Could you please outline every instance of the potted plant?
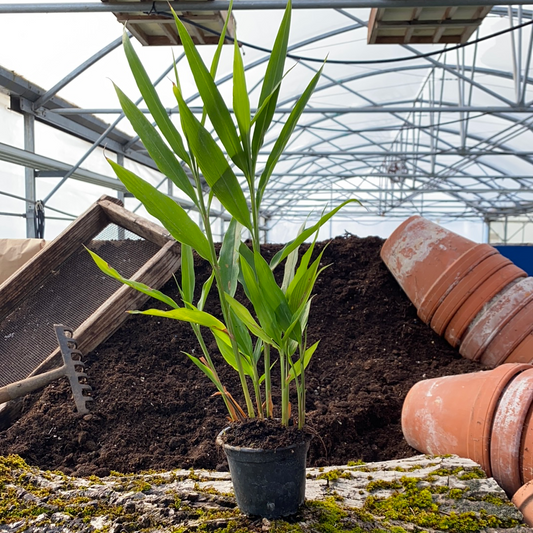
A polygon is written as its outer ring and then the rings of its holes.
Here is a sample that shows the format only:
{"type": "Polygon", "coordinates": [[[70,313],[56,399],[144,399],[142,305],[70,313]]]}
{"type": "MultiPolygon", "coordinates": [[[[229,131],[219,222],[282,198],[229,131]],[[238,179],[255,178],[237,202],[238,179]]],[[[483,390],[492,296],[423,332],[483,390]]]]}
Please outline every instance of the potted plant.
{"type": "Polygon", "coordinates": [[[306,455],[310,438],[305,431],[305,370],[319,343],[307,345],[307,327],[314,283],[321,271],[321,253],[313,260],[314,241],[298,261],[299,245],[317,233],[320,227],[350,200],[323,215],[317,223],[301,230],[298,236],[279,251],[268,264],[261,253],[260,222],[261,202],[275,166],[288,142],[300,116],[319,80],[322,68],[313,78],[297,102],[278,136],[262,169],[258,173],[258,156],[273,117],[282,81],[290,27],[291,7],[289,0],[267,67],[255,116],[251,116],[242,57],[236,39],[234,45],[233,82],[233,103],[236,125],[214,81],[227,24],[224,28],[210,70],[206,67],[186,29],[173,11],[175,21],[204,109],[201,120],[197,119],[185,102],[176,67],[174,91],[177,100],[183,137],[171,121],[128,38],[124,36],[124,49],[133,74],[158,130],[117,86],[116,91],[123,110],[158,167],[194,204],[201,218],[203,231],[180,205],[132,172],[110,160],[115,173],[128,189],[182,246],[181,281],[179,285],[182,305],[159,291],[126,279],[94,253],[90,252],[100,269],[116,279],[165,303],[170,310],[130,311],[190,322],[202,350],[200,358],[188,353],[188,357],[213,383],[226,406],[232,425],[220,434],[217,441],[225,447],[239,507],[246,513],[272,518],[294,513],[304,500],[306,455]],[[221,382],[205,341],[203,327],[210,331],[223,358],[239,375],[243,401],[239,401],[221,382]],[[212,199],[217,199],[232,217],[218,254],[215,247],[210,214],[212,199]],[[203,285],[200,300],[193,302],[195,282],[193,250],[211,264],[212,274],[203,285]],[[223,315],[220,320],[203,309],[214,280],[223,315]],[[250,434],[258,431],[280,439],[265,450],[265,444],[250,442],[250,434]],[[272,394],[272,376],[279,375],[280,407],[275,409],[272,394]],[[239,282],[256,316],[234,297],[239,282]],[[283,283],[279,286],[272,271],[284,261],[283,283]],[[289,397],[290,386],[296,389],[297,409],[292,413],[289,397]],[[242,187],[234,171],[236,166],[245,177],[242,187]],[[251,248],[243,243],[243,229],[250,236],[251,248]],[[205,125],[207,116],[214,130],[212,135],[205,125]],[[208,198],[204,197],[205,183],[208,189],[208,198]],[[191,181],[183,166],[190,169],[191,181]]]}

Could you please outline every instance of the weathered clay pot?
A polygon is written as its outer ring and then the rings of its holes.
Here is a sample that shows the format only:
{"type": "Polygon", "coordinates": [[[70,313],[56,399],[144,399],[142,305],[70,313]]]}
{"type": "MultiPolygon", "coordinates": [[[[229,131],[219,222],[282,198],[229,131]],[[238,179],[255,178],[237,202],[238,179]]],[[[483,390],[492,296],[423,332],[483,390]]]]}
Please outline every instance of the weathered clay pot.
{"type": "Polygon", "coordinates": [[[524,522],[531,527],[533,527],[533,482],[528,482],[519,489],[513,496],[512,501],[518,509],[522,513],[524,520],[524,522]]]}
{"type": "Polygon", "coordinates": [[[529,411],[524,422],[524,429],[522,433],[520,454],[521,460],[521,473],[522,483],[527,483],[533,480],[533,405],[529,411]]]}
{"type": "Polygon", "coordinates": [[[485,245],[479,245],[419,216],[413,216],[402,223],[387,240],[381,249],[381,257],[402,288],[419,311],[419,316],[427,323],[441,300],[452,285],[458,281],[456,267],[447,272],[450,267],[468,251],[476,249],[469,253],[466,270],[493,251],[485,245]],[[446,283],[438,282],[443,275],[447,279],[446,283]]]}
{"type": "MultiPolygon", "coordinates": [[[[469,328],[460,346],[460,352],[464,357],[474,360],[480,360],[488,346],[512,319],[527,305],[533,301],[533,278],[525,278],[516,283],[498,297],[480,313],[475,321],[469,328]]],[[[497,357],[501,363],[509,356],[511,352],[505,353],[497,352],[497,357]]],[[[493,357],[486,357],[486,364],[498,364],[493,357]]],[[[522,341],[528,332],[522,336],[522,341]]]]}
{"type": "Polygon", "coordinates": [[[482,291],[483,283],[499,270],[506,266],[511,265],[511,261],[498,253],[491,255],[472,268],[449,292],[443,300],[435,312],[431,320],[431,327],[441,336],[451,320],[460,308],[471,295],[478,290],[482,291]]]}
{"type": "Polygon", "coordinates": [[[412,387],[404,402],[401,419],[403,432],[408,444],[422,453],[437,454],[454,454],[471,459],[480,464],[487,474],[491,476],[490,457],[490,442],[494,415],[502,393],[509,382],[518,374],[532,368],[528,364],[505,364],[491,371],[437,378],[419,382],[412,387]]]}
{"type": "Polygon", "coordinates": [[[521,468],[521,445],[525,422],[533,402],[533,368],[529,368],[515,377],[509,384],[500,398],[494,417],[491,435],[490,450],[490,462],[493,477],[511,498],[523,483],[521,468]]]}
{"type": "MultiPolygon", "coordinates": [[[[519,309],[507,323],[502,327],[494,338],[489,344],[483,353],[480,360],[484,364],[491,367],[499,365],[506,360],[521,343],[525,339],[529,336],[533,329],[533,299],[522,308],[519,309]]],[[[531,357],[529,354],[525,356],[529,359],[531,357]]],[[[528,361],[518,361],[521,362],[530,362],[528,361]]]]}
{"type": "Polygon", "coordinates": [[[509,288],[511,284],[520,278],[527,276],[526,272],[513,264],[504,267],[497,271],[478,287],[464,302],[450,321],[447,327],[444,335],[446,339],[452,346],[457,347],[461,342],[469,326],[486,305],[500,293],[509,288]]]}
{"type": "Polygon", "coordinates": [[[528,334],[512,352],[508,358],[506,359],[505,363],[513,363],[517,362],[528,363],[530,364],[533,363],[533,331],[528,334]]]}

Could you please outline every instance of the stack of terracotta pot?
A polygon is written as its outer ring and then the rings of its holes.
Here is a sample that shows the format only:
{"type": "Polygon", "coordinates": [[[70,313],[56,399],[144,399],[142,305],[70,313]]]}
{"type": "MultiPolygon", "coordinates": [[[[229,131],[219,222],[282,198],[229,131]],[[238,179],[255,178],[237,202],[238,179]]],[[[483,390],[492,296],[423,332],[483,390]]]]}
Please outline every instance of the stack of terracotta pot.
{"type": "Polygon", "coordinates": [[[454,376],[449,376],[421,381],[414,385],[406,397],[402,412],[402,430],[409,445],[423,453],[434,454],[454,454],[471,459],[479,464],[489,476],[493,476],[510,497],[525,483],[533,480],[533,366],[526,364],[503,364],[494,370],[454,376]]]}
{"type": "Polygon", "coordinates": [[[492,367],[507,362],[533,362],[533,278],[528,278],[526,273],[488,244],[477,244],[419,216],[413,216],[402,223],[383,245],[381,257],[417,309],[419,317],[439,334],[445,337],[452,346],[457,347],[463,356],[492,367]]]}

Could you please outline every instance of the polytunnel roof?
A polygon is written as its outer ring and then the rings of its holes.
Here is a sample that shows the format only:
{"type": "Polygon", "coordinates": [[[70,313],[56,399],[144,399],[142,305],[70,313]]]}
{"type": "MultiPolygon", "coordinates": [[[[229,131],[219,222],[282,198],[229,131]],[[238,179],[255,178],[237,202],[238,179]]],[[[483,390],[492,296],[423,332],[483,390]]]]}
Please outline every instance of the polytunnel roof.
{"type": "MultiPolygon", "coordinates": [[[[263,202],[264,218],[304,220],[311,211],[318,213],[349,198],[358,198],[363,206],[353,204],[340,212],[343,217],[404,217],[417,213],[432,217],[495,220],[504,216],[527,215],[533,210],[532,124],[533,80],[529,75],[533,40],[532,26],[533,10],[528,6],[495,6],[466,45],[421,44],[367,45],[367,27],[370,9],[357,0],[327,3],[316,0],[317,9],[304,9],[295,0],[285,77],[273,126],[267,135],[262,163],[298,97],[327,57],[322,77],[272,178],[263,202]]],[[[48,4],[35,1],[8,5],[0,1],[0,85],[10,97],[8,107],[31,114],[40,123],[51,124],[62,131],[55,136],[36,132],[35,153],[50,160],[38,161],[24,149],[21,135],[13,140],[0,122],[0,159],[46,171],[40,185],[45,203],[58,211],[71,212],[59,195],[67,180],[51,177],[54,170],[85,183],[122,190],[108,167],[102,163],[101,150],[85,155],[92,143],[124,155],[138,173],[148,172],[155,183],[163,184],[133,131],[122,117],[110,79],[135,101],[139,96],[119,43],[123,29],[111,12],[90,12],[94,3],[73,3],[60,7],[47,11],[48,4]],[[64,131],[89,141],[70,152],[64,131]],[[87,69],[79,68],[93,56],[87,69]]],[[[282,13],[282,9],[250,9],[251,4],[261,7],[261,1],[235,0],[234,11],[252,105],[256,105],[261,81],[282,13]]],[[[169,72],[174,60],[170,47],[144,47],[135,41],[135,47],[170,113],[176,113],[169,72]]],[[[201,105],[180,46],[172,46],[189,105],[200,112],[201,105]]],[[[225,47],[216,79],[230,108],[232,47],[225,47]]],[[[215,46],[201,46],[200,50],[207,63],[212,57],[215,46]]],[[[0,183],[0,194],[10,193],[8,185],[0,183]]],[[[388,2],[369,0],[365,5],[384,5],[388,2]]],[[[207,5],[228,5],[217,0],[207,5]]],[[[264,2],[265,6],[283,3],[264,2]]]]}

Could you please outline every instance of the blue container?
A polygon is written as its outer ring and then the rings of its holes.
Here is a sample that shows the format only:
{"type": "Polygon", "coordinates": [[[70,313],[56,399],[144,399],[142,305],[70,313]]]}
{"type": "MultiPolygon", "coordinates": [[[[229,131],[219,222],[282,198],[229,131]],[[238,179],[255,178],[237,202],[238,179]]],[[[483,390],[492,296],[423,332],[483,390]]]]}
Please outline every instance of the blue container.
{"type": "Polygon", "coordinates": [[[524,245],[495,245],[494,247],[505,257],[509,259],[517,266],[525,271],[529,276],[533,276],[533,245],[526,244],[524,245]]]}

